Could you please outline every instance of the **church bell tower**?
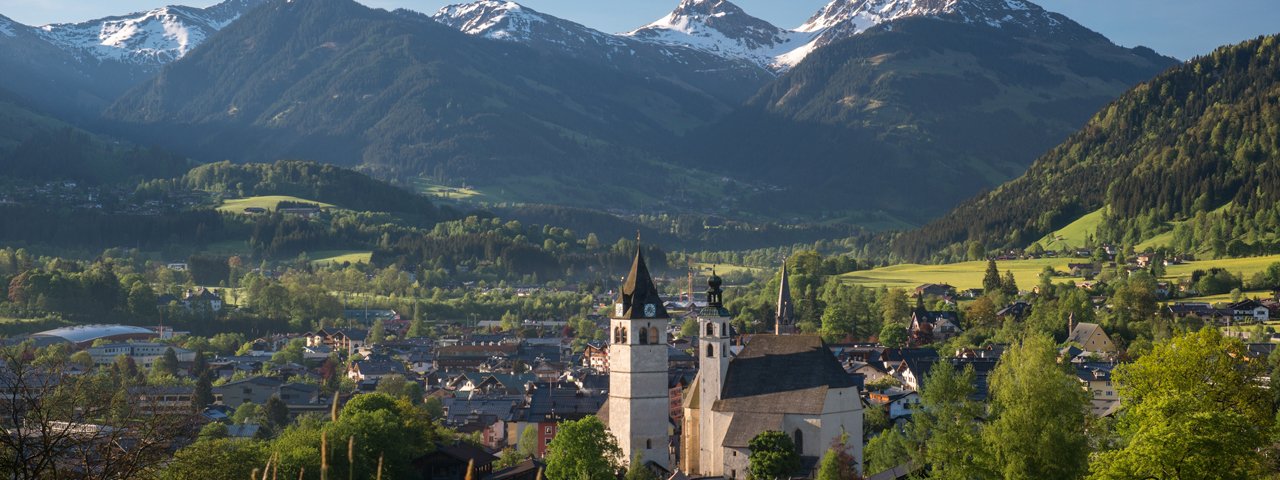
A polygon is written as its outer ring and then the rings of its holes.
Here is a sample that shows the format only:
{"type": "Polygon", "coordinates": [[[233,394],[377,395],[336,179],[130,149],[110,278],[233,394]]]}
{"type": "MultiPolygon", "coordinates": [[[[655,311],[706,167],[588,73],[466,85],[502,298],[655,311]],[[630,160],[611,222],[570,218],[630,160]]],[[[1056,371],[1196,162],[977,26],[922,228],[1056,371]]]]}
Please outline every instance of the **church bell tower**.
{"type": "Polygon", "coordinates": [[[724,382],[731,358],[729,349],[731,340],[730,314],[723,306],[722,280],[713,272],[708,281],[707,306],[698,312],[699,331],[698,340],[699,375],[698,382],[700,404],[704,410],[698,417],[699,438],[698,455],[700,471],[691,473],[711,473],[706,469],[713,465],[723,465],[723,449],[715,439],[715,432],[723,431],[728,425],[719,425],[726,420],[711,411],[714,404],[721,398],[724,382]]]}
{"type": "Polygon", "coordinates": [[[653,462],[666,469],[671,470],[668,427],[669,423],[668,352],[666,333],[670,318],[647,268],[641,251],[638,247],[633,263],[614,306],[610,321],[608,427],[617,440],[628,464],[639,455],[644,462],[653,462]]]}

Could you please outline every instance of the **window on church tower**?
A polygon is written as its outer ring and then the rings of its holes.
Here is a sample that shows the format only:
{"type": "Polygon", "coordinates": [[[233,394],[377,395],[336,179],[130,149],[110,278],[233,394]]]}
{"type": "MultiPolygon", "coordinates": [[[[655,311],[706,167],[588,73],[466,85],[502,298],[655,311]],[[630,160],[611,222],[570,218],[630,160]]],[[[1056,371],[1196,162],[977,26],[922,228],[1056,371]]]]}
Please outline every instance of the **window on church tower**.
{"type": "Polygon", "coordinates": [[[661,343],[659,333],[656,327],[649,327],[648,332],[649,330],[649,337],[655,345],[661,343]]]}
{"type": "Polygon", "coordinates": [[[794,432],[794,439],[795,449],[797,453],[803,454],[804,451],[803,446],[803,435],[800,429],[796,429],[794,432]]]}
{"type": "Polygon", "coordinates": [[[709,344],[708,343],[706,350],[706,357],[709,358],[713,358],[714,356],[714,349],[713,345],[709,344]]]}
{"type": "Polygon", "coordinates": [[[648,449],[652,449],[652,440],[650,439],[646,439],[645,444],[645,448],[648,449]]]}
{"type": "Polygon", "coordinates": [[[639,344],[644,345],[649,343],[649,336],[647,330],[641,327],[639,331],[639,344]]]}
{"type": "Polygon", "coordinates": [[[715,336],[714,329],[714,324],[712,323],[707,323],[706,330],[706,336],[711,337],[715,336]]]}

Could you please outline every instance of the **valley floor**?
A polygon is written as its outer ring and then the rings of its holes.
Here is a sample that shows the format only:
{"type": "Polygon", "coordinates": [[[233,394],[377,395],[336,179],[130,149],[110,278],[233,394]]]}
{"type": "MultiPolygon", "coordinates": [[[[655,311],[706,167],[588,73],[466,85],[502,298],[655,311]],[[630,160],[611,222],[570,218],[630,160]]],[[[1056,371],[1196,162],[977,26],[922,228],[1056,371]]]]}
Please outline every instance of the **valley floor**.
{"type": "MultiPolygon", "coordinates": [[[[913,288],[926,283],[950,284],[958,289],[980,288],[987,264],[986,260],[939,265],[901,264],[869,270],[852,272],[842,275],[843,281],[850,284],[872,287],[913,288]]],[[[1196,270],[1207,270],[1214,267],[1221,268],[1247,279],[1256,272],[1263,271],[1271,264],[1280,261],[1280,255],[1193,261],[1168,267],[1164,279],[1174,279],[1188,277],[1196,270]]],[[[1088,259],[1067,258],[1001,261],[996,263],[1001,272],[1012,271],[1019,286],[1026,289],[1038,283],[1040,274],[1047,265],[1061,273],[1068,272],[1067,264],[1087,262],[1088,259]]],[[[1060,276],[1055,278],[1055,283],[1065,281],[1084,281],[1079,277],[1060,276]]]]}

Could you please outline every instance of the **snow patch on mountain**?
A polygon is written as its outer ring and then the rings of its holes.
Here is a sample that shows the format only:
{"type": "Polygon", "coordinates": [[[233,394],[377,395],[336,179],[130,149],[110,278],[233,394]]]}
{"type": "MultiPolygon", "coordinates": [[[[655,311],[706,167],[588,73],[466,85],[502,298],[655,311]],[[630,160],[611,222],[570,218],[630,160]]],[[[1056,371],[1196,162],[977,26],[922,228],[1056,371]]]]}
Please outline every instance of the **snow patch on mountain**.
{"type": "Polygon", "coordinates": [[[0,16],[0,35],[11,37],[16,37],[16,35],[14,27],[14,23],[8,19],[4,17],[0,16]]]}
{"type": "Polygon", "coordinates": [[[830,43],[859,34],[873,27],[902,18],[923,16],[954,19],[963,22],[997,27],[1016,26],[1034,29],[1054,29],[1066,19],[1024,0],[833,0],[800,26],[790,30],[781,29],[749,15],[726,0],[682,0],[678,7],[665,17],[623,35],[641,40],[672,45],[685,45],[720,55],[750,60],[776,71],[786,70],[797,64],[813,51],[830,43]]]}
{"type": "Polygon", "coordinates": [[[673,58],[688,49],[734,61],[743,61],[776,72],[788,70],[817,49],[885,23],[908,17],[928,16],[999,27],[1015,25],[1040,31],[1052,29],[1069,20],[1024,0],[832,0],[799,27],[787,30],[752,16],[728,0],[682,0],[674,10],[662,18],[629,32],[609,35],[569,21],[540,13],[509,0],[480,0],[470,3],[442,7],[430,18],[470,35],[509,41],[556,44],[568,48],[606,48],[620,51],[635,47],[638,42],[667,49],[673,58]]]}
{"type": "Polygon", "coordinates": [[[615,49],[626,47],[626,43],[619,38],[570,21],[545,14],[511,1],[501,0],[480,0],[472,3],[445,6],[432,15],[431,19],[470,35],[493,39],[520,42],[549,42],[568,48],[584,48],[592,45],[615,49]]]}
{"type": "Polygon", "coordinates": [[[486,0],[467,4],[450,5],[442,8],[432,17],[438,21],[470,35],[496,39],[525,40],[530,38],[531,26],[536,23],[547,23],[546,19],[539,13],[529,10],[514,2],[486,0]]]}
{"type": "Polygon", "coordinates": [[[204,9],[181,6],[168,6],[121,16],[110,17],[78,23],[49,24],[39,27],[40,35],[49,42],[80,57],[104,61],[108,60],[137,65],[158,67],[183,57],[210,36],[228,25],[265,0],[229,0],[204,9]]]}
{"type": "Polygon", "coordinates": [[[724,57],[747,60],[771,69],[780,69],[779,58],[811,41],[814,35],[809,32],[784,30],[756,17],[751,16],[735,5],[725,0],[682,0],[676,9],[667,15],[651,23],[621,35],[643,41],[667,45],[686,46],[724,57]]]}

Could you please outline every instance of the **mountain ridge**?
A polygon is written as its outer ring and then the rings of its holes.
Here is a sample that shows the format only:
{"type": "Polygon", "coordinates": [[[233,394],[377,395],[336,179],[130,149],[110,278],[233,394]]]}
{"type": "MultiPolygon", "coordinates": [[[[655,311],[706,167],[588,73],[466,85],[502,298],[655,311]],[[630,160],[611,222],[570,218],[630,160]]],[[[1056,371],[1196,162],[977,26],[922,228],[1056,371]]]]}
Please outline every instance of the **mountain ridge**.
{"type": "MultiPolygon", "coordinates": [[[[657,45],[599,31],[574,22],[549,15],[511,1],[501,0],[481,0],[475,2],[444,6],[429,18],[473,36],[528,45],[541,50],[558,53],[641,74],[669,79],[696,88],[732,103],[744,101],[773,77],[771,73],[753,63],[715,55],[692,48],[675,45],[657,45]]],[[[404,15],[415,15],[416,12],[396,11],[404,15]]]]}
{"type": "Polygon", "coordinates": [[[201,43],[210,35],[223,28],[248,11],[262,4],[264,0],[225,0],[220,3],[204,8],[175,5],[163,6],[149,10],[73,23],[56,23],[35,27],[43,38],[62,49],[84,57],[104,61],[112,60],[145,68],[157,68],[180,58],[201,43]]]}
{"type": "MultiPolygon", "coordinates": [[[[541,192],[556,192],[574,205],[596,205],[619,192],[595,187],[602,172],[609,172],[605,182],[637,200],[631,206],[670,201],[657,186],[627,182],[639,172],[658,167],[647,147],[667,143],[678,131],[709,123],[732,108],[728,103],[686,85],[512,43],[476,38],[425,18],[369,8],[348,0],[275,1],[241,18],[187,56],[164,69],[158,77],[131,91],[107,110],[106,116],[133,138],[142,137],[204,160],[271,161],[280,158],[304,158],[353,167],[407,184],[421,177],[464,179],[470,183],[507,189],[533,184],[541,192]]],[[[681,188],[677,178],[654,180],[681,188]]]]}
{"type": "Polygon", "coordinates": [[[922,223],[948,210],[935,207],[953,204],[1020,174],[1039,155],[1077,130],[1095,110],[1125,91],[1177,62],[1145,50],[1124,49],[1096,35],[1071,33],[1078,26],[1064,26],[1063,35],[1042,37],[1020,29],[1000,29],[939,17],[920,16],[895,20],[822,48],[779,77],[724,120],[687,136],[677,150],[688,152],[685,162],[705,162],[709,168],[729,171],[739,178],[764,178],[782,190],[750,200],[757,208],[798,210],[809,204],[833,212],[848,204],[899,219],[897,226],[922,223]]]}
{"type": "Polygon", "coordinates": [[[1195,245],[1208,245],[1213,256],[1280,252],[1280,239],[1274,238],[1280,216],[1276,159],[1280,154],[1274,133],[1280,128],[1280,67],[1280,37],[1272,35],[1225,47],[1170,70],[1134,88],[1097,111],[1086,126],[1036,160],[1024,175],[960,204],[948,214],[919,229],[902,234],[892,243],[896,255],[909,260],[965,258],[973,246],[978,251],[1023,247],[1089,213],[1105,209],[1093,237],[1098,241],[1131,246],[1171,230],[1168,248],[1191,254],[1195,245]]]}
{"type": "Polygon", "coordinates": [[[10,75],[0,75],[0,87],[25,97],[42,109],[81,123],[94,121],[102,109],[130,88],[152,77],[160,68],[184,55],[213,33],[264,0],[227,0],[205,9],[179,6],[165,7],[82,22],[31,26],[0,16],[0,71],[17,73],[10,75]]]}

